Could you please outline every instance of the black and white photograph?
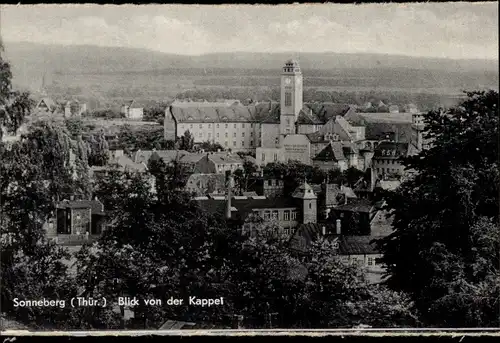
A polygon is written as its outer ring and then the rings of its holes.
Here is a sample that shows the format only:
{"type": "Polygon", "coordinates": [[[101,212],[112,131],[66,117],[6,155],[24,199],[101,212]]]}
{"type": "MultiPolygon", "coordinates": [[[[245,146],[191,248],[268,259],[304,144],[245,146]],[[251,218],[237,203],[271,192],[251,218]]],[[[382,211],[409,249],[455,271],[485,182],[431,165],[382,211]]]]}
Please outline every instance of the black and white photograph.
{"type": "Polygon", "coordinates": [[[0,332],[125,331],[184,332],[188,330],[271,330],[477,329],[500,328],[499,109],[499,57],[498,2],[436,2],[432,3],[301,4],[277,5],[102,5],[92,4],[0,5],[0,332]]]}

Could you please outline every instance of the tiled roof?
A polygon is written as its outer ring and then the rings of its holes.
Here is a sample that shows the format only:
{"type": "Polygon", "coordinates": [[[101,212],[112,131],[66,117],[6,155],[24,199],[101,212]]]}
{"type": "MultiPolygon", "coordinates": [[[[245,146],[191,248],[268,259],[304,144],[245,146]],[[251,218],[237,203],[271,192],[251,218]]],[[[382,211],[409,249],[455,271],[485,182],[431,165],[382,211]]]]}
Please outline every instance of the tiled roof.
{"type": "Polygon", "coordinates": [[[194,103],[175,104],[170,107],[171,113],[178,122],[262,122],[271,122],[269,123],[279,122],[279,103],[265,102],[254,105],[245,106],[241,105],[231,105],[216,103],[194,103]]]}
{"type": "Polygon", "coordinates": [[[344,147],[342,142],[331,142],[319,153],[313,159],[313,160],[324,161],[341,161],[346,160],[346,158],[344,154],[344,147]]]}
{"type": "Polygon", "coordinates": [[[376,247],[374,240],[381,237],[371,236],[341,236],[338,241],[339,245],[339,255],[357,255],[378,254],[380,253],[376,247]]]}
{"type": "Polygon", "coordinates": [[[305,121],[301,123],[301,118],[299,115],[299,124],[307,124],[311,123],[318,124],[323,124],[327,122],[331,119],[337,116],[343,116],[353,110],[352,106],[345,104],[337,103],[325,102],[323,103],[306,103],[303,110],[300,112],[305,115],[303,117],[305,121]],[[312,111],[312,116],[310,112],[310,111],[312,111]]]}
{"type": "Polygon", "coordinates": [[[322,236],[323,227],[325,227],[326,233],[326,239],[329,241],[337,240],[338,244],[338,255],[354,255],[379,254],[374,241],[375,240],[382,237],[376,236],[347,236],[335,234],[335,224],[308,223],[310,224],[301,224],[294,233],[289,242],[291,249],[304,250],[301,241],[305,243],[305,248],[309,247],[311,243],[318,239],[322,236]]]}
{"type": "Polygon", "coordinates": [[[90,208],[92,212],[92,214],[103,214],[104,212],[104,207],[102,203],[100,201],[96,200],[64,200],[62,201],[61,201],[56,204],[56,208],[64,208],[81,209],[90,208]]]}
{"type": "Polygon", "coordinates": [[[306,182],[303,183],[297,187],[293,194],[294,199],[295,198],[306,199],[316,199],[316,195],[313,188],[306,182]]]}
{"type": "MultiPolygon", "coordinates": [[[[266,124],[274,124],[279,123],[280,109],[280,104],[277,102],[262,102],[245,106],[240,103],[220,102],[177,102],[173,103],[169,110],[178,122],[249,122],[260,122],[266,124]]],[[[332,118],[336,116],[343,116],[352,110],[352,107],[346,104],[326,103],[312,103],[305,104],[298,117],[298,124],[324,124],[332,118]]]]}
{"type": "Polygon", "coordinates": [[[209,186],[210,182],[212,184],[214,189],[216,190],[225,186],[225,174],[206,174],[196,173],[190,175],[186,183],[186,189],[193,190],[198,193],[203,193],[204,190],[212,191],[209,186]]]}
{"type": "Polygon", "coordinates": [[[407,143],[411,141],[412,131],[412,127],[411,123],[399,123],[395,122],[391,123],[371,122],[367,122],[365,126],[365,140],[374,140],[389,139],[407,143]]]}
{"type": "Polygon", "coordinates": [[[239,155],[235,154],[228,155],[227,153],[216,153],[210,154],[210,153],[206,156],[213,162],[218,165],[221,164],[242,164],[243,160],[239,155]]]}
{"type": "Polygon", "coordinates": [[[374,157],[384,159],[384,158],[391,159],[396,159],[402,157],[407,157],[409,150],[409,143],[391,142],[382,142],[374,149],[374,157]]]}
{"type": "Polygon", "coordinates": [[[132,160],[137,163],[147,163],[154,152],[153,150],[138,150],[132,154],[132,160]]]}
{"type": "Polygon", "coordinates": [[[366,199],[352,199],[352,198],[348,200],[347,204],[344,204],[337,207],[332,210],[336,211],[340,211],[359,212],[368,213],[372,210],[373,206],[372,202],[370,200],[366,199]]]}
{"type": "Polygon", "coordinates": [[[178,158],[181,163],[186,164],[190,164],[198,162],[201,159],[206,156],[205,154],[195,153],[191,153],[187,151],[181,150],[160,150],[154,152],[151,156],[151,158],[159,158],[163,159],[165,163],[170,163],[174,161],[178,158]]]}

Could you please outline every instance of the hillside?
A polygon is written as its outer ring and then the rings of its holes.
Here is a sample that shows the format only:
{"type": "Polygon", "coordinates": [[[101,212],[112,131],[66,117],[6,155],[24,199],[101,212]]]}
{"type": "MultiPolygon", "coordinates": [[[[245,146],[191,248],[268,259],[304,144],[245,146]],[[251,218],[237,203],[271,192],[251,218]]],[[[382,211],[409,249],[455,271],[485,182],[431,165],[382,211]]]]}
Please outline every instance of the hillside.
{"type": "MultiPolygon", "coordinates": [[[[279,76],[282,65],[293,54],[277,53],[220,53],[197,56],[181,56],[140,49],[90,46],[69,46],[6,42],[4,55],[11,63],[16,87],[30,90],[35,93],[41,89],[43,81],[50,96],[63,98],[76,96],[97,104],[90,108],[114,106],[131,99],[160,101],[186,91],[202,92],[207,89],[214,94],[228,93],[230,97],[236,94],[240,97],[270,98],[280,81],[279,76]]],[[[498,89],[498,62],[486,60],[453,60],[385,55],[363,54],[307,53],[298,56],[304,75],[304,88],[308,93],[318,91],[327,92],[378,93],[433,94],[441,96],[455,96],[465,90],[488,88],[498,89]]],[[[320,100],[314,93],[311,98],[320,100]]]]}

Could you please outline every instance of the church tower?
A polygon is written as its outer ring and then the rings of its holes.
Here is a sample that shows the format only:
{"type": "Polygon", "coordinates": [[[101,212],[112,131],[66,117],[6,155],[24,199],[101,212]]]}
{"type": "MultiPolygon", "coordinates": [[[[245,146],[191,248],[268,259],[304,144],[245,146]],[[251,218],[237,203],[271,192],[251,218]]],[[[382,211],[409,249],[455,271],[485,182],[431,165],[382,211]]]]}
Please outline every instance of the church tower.
{"type": "Polygon", "coordinates": [[[280,134],[282,135],[295,133],[295,124],[298,118],[299,113],[303,107],[303,85],[302,74],[298,62],[294,60],[288,60],[282,70],[281,81],[280,115],[280,134]]]}
{"type": "Polygon", "coordinates": [[[304,183],[298,187],[293,194],[292,197],[295,198],[301,210],[302,214],[301,219],[301,223],[305,224],[317,222],[317,198],[311,186],[310,187],[305,180],[304,183]]]}

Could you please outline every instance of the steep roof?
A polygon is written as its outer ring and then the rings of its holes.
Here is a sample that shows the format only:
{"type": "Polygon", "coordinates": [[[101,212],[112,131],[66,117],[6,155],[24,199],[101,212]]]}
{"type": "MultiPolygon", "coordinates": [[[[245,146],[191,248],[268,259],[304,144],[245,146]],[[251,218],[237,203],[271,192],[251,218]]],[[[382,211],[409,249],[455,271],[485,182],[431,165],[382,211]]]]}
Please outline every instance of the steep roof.
{"type": "Polygon", "coordinates": [[[370,200],[361,198],[351,198],[347,203],[336,207],[331,210],[336,211],[345,211],[361,213],[367,213],[371,212],[374,207],[374,206],[370,200]]]}
{"type": "Polygon", "coordinates": [[[342,142],[330,141],[330,143],[313,158],[313,160],[322,161],[337,161],[335,162],[346,160],[346,156],[357,153],[359,149],[355,145],[349,142],[342,142]]]}
{"type": "Polygon", "coordinates": [[[104,212],[104,205],[98,200],[65,200],[61,201],[56,204],[56,208],[64,208],[79,209],[83,209],[90,208],[92,212],[92,214],[103,214],[104,212]]]}
{"type": "Polygon", "coordinates": [[[311,244],[322,236],[322,228],[325,227],[327,234],[325,237],[328,241],[332,241],[336,240],[338,243],[338,254],[343,256],[350,255],[364,255],[377,254],[381,253],[377,249],[374,240],[382,238],[378,236],[348,236],[335,234],[335,224],[323,224],[315,223],[313,224],[304,224],[300,225],[290,239],[290,248],[297,250],[305,250],[301,242],[305,242],[305,248],[309,247],[311,244]]]}
{"type": "Polygon", "coordinates": [[[323,103],[305,103],[303,108],[300,112],[298,118],[298,124],[308,125],[317,124],[324,124],[333,118],[337,116],[343,116],[355,109],[353,107],[347,104],[337,103],[325,102],[323,103]]]}
{"type": "Polygon", "coordinates": [[[123,155],[113,159],[109,162],[110,166],[112,164],[116,164],[122,169],[126,171],[132,171],[143,172],[147,171],[147,166],[143,163],[137,163],[132,160],[127,156],[123,155]]]}
{"type": "Polygon", "coordinates": [[[221,164],[242,164],[244,161],[240,156],[236,154],[218,153],[209,153],[207,156],[212,162],[218,165],[221,164]]]}
{"type": "Polygon", "coordinates": [[[301,184],[301,185],[297,187],[292,196],[293,198],[306,199],[315,199],[317,198],[313,188],[306,182],[305,182],[301,184]]]}

